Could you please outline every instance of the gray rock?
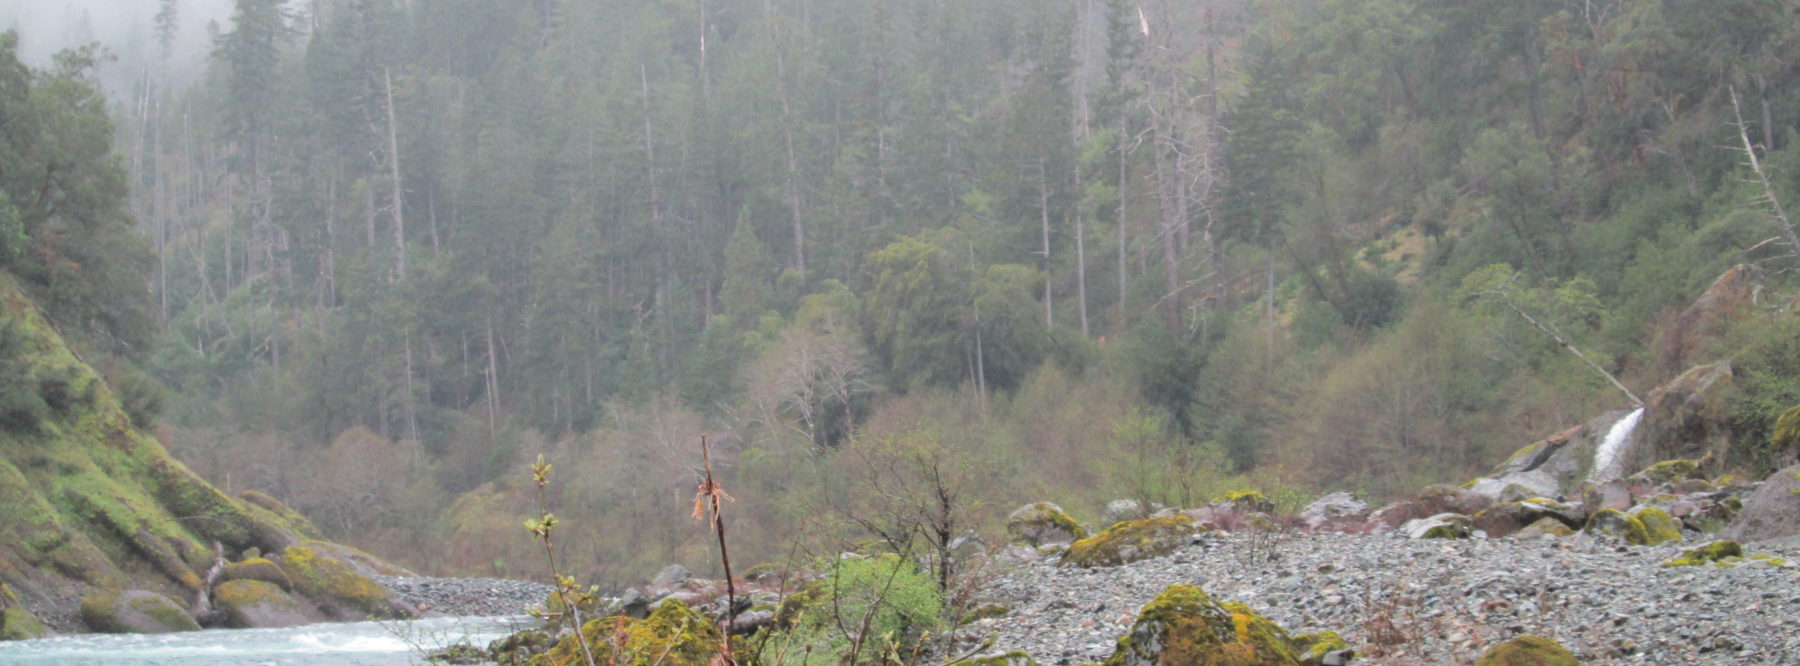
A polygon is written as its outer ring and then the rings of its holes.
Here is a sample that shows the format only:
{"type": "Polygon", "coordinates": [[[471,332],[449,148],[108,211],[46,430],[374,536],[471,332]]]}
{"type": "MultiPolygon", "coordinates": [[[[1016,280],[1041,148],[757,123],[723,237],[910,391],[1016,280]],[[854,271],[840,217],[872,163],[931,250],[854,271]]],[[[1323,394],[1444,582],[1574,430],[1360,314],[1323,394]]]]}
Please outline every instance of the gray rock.
{"type": "Polygon", "coordinates": [[[1349,492],[1337,491],[1323,496],[1303,508],[1298,515],[1300,520],[1311,529],[1317,529],[1321,526],[1331,522],[1356,520],[1367,514],[1369,510],[1368,504],[1358,500],[1349,492]]]}
{"type": "Polygon", "coordinates": [[[667,590],[686,582],[691,578],[691,574],[687,568],[677,563],[669,565],[660,571],[652,580],[650,584],[653,589],[667,590]]]}
{"type": "Polygon", "coordinates": [[[1800,464],[1779,470],[1764,480],[1756,490],[1742,500],[1743,508],[1725,531],[1725,538],[1741,541],[1755,541],[1785,538],[1800,534],[1800,464]]]}
{"type": "Polygon", "coordinates": [[[1473,522],[1468,516],[1452,513],[1443,513],[1428,517],[1409,521],[1399,529],[1410,539],[1432,539],[1437,538],[1454,539],[1465,538],[1473,534],[1473,522]]]}
{"type": "Polygon", "coordinates": [[[1106,504],[1103,516],[1105,521],[1108,525],[1123,521],[1144,518],[1168,507],[1157,503],[1128,499],[1116,499],[1110,501],[1106,504]]]}
{"type": "Polygon", "coordinates": [[[1035,502],[1023,506],[1008,515],[1006,526],[1010,541],[1028,544],[1035,547],[1061,543],[1066,544],[1085,537],[1085,529],[1057,505],[1049,502],[1035,502]]]}

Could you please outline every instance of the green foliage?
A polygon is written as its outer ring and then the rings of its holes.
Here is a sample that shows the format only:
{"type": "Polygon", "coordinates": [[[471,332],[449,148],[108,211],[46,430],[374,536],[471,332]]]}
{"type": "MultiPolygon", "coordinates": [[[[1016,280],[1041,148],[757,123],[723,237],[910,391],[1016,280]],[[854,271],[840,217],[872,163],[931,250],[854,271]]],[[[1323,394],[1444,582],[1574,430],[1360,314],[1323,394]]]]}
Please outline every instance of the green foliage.
{"type": "Polygon", "coordinates": [[[859,662],[880,663],[880,655],[896,649],[905,655],[928,632],[934,632],[942,627],[943,598],[932,578],[906,559],[887,553],[864,557],[843,557],[830,565],[829,579],[816,584],[791,628],[763,643],[762,654],[788,654],[799,663],[838,664],[848,657],[852,641],[846,630],[865,637],[859,662]]]}

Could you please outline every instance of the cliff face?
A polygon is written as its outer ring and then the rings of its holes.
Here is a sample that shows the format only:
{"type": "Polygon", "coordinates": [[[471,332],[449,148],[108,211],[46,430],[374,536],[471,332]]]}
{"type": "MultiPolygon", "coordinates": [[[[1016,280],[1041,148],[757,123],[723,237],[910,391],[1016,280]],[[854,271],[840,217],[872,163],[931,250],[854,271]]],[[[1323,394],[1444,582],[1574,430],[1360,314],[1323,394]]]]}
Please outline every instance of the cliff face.
{"type": "Polygon", "coordinates": [[[274,554],[301,540],[318,537],[307,520],[268,496],[249,492],[242,500],[226,496],[173,458],[155,438],[135,427],[110,386],[64,340],[11,278],[0,276],[0,584],[0,605],[23,607],[60,631],[82,630],[74,616],[80,597],[97,589],[143,589],[190,601],[205,584],[202,579],[215,557],[215,541],[232,560],[251,549],[274,554]]]}

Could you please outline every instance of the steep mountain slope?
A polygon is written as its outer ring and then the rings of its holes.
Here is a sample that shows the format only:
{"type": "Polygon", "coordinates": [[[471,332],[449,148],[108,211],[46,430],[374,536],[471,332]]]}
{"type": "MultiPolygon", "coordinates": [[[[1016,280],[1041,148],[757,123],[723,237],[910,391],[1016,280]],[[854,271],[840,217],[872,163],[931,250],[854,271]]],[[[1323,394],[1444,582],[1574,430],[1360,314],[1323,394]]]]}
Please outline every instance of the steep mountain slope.
{"type": "Polygon", "coordinates": [[[249,492],[234,500],[175,461],[155,438],[135,427],[110,386],[65,341],[11,278],[0,277],[0,456],[0,579],[10,591],[0,603],[21,605],[59,629],[77,629],[70,617],[81,595],[96,588],[137,588],[190,600],[205,584],[201,578],[214,559],[215,541],[231,557],[253,548],[272,554],[318,534],[306,520],[264,494],[249,492]]]}

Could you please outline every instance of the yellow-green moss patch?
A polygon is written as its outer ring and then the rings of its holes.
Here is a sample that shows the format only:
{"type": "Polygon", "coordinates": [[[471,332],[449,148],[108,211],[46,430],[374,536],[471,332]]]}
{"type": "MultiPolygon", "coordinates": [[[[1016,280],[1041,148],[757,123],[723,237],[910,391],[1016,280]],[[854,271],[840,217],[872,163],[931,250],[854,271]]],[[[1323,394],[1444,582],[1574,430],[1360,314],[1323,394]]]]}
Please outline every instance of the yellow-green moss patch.
{"type": "Polygon", "coordinates": [[[1474,662],[1476,666],[1579,666],[1580,662],[1564,647],[1552,640],[1534,635],[1524,635],[1493,646],[1474,662]]]}
{"type": "MultiPolygon", "coordinates": [[[[649,617],[639,620],[611,617],[594,619],[583,624],[582,633],[596,662],[624,666],[705,666],[718,651],[723,638],[712,622],[675,599],[663,602],[649,617]],[[614,635],[624,638],[615,645],[614,635]]],[[[547,652],[533,658],[529,663],[533,666],[573,666],[586,663],[581,648],[574,636],[568,636],[547,652]]]]}
{"type": "Polygon", "coordinates": [[[39,638],[47,635],[44,626],[32,615],[22,608],[10,607],[0,611],[0,641],[23,640],[39,638]]]}
{"type": "Polygon", "coordinates": [[[1129,633],[1118,640],[1114,654],[1103,663],[1107,666],[1123,666],[1127,664],[1205,664],[1223,666],[1287,666],[1299,664],[1296,645],[1284,630],[1241,604],[1220,604],[1195,586],[1179,584],[1170,586],[1143,608],[1129,633]]]}
{"type": "Polygon", "coordinates": [[[1195,525],[1191,516],[1177,515],[1121,522],[1110,527],[1098,535],[1074,542],[1063,556],[1062,562],[1084,567],[1113,566],[1167,554],[1185,543],[1189,536],[1205,529],[1195,525]]]}
{"type": "Polygon", "coordinates": [[[1643,522],[1631,515],[1624,512],[1609,508],[1599,510],[1591,516],[1583,530],[1585,534],[1618,538],[1631,545],[1647,545],[1650,541],[1650,536],[1643,522]]]}
{"type": "Polygon", "coordinates": [[[288,576],[296,590],[312,599],[346,607],[374,617],[386,617],[392,614],[389,591],[367,578],[356,573],[338,559],[319,555],[312,547],[298,545],[289,547],[282,552],[281,570],[288,576]]]}
{"type": "Polygon", "coordinates": [[[1680,523],[1666,512],[1656,507],[1645,507],[1639,509],[1631,514],[1644,526],[1645,536],[1642,545],[1654,545],[1674,541],[1680,541],[1682,537],[1680,523]]]}
{"type": "Polygon", "coordinates": [[[1260,491],[1251,489],[1228,492],[1221,496],[1212,499],[1212,504],[1223,504],[1241,512],[1269,512],[1274,510],[1274,504],[1263,495],[1260,491]]]}
{"type": "Polygon", "coordinates": [[[1039,666],[1037,662],[1027,653],[1022,650],[1016,650],[1002,654],[983,656],[952,662],[950,666],[1039,666]]]}
{"type": "Polygon", "coordinates": [[[290,578],[279,566],[265,558],[257,557],[227,564],[220,576],[220,581],[245,580],[260,581],[276,585],[285,590],[295,589],[290,578]]]}
{"type": "Polygon", "coordinates": [[[1729,540],[1721,540],[1702,546],[1684,551],[1680,556],[1664,562],[1663,566],[1673,567],[1680,566],[1696,566],[1718,562],[1728,558],[1739,557],[1743,555],[1742,547],[1738,542],[1729,540]]]}

